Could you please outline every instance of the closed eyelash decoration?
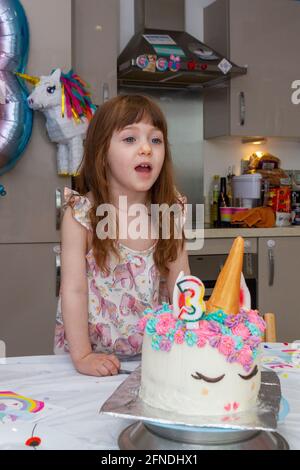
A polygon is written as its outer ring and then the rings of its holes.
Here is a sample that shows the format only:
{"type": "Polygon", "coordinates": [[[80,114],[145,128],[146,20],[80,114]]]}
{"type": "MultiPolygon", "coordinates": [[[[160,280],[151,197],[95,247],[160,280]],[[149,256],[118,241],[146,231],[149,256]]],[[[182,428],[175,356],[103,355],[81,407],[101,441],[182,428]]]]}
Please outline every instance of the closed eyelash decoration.
{"type": "Polygon", "coordinates": [[[246,376],[239,374],[238,375],[244,380],[249,380],[254,377],[258,373],[258,369],[257,364],[250,373],[250,374],[246,376]]]}
{"type": "Polygon", "coordinates": [[[197,380],[203,380],[208,383],[216,383],[222,381],[225,376],[225,374],[216,378],[210,378],[201,374],[198,372],[196,372],[194,376],[194,374],[191,374],[192,377],[197,380]]]}

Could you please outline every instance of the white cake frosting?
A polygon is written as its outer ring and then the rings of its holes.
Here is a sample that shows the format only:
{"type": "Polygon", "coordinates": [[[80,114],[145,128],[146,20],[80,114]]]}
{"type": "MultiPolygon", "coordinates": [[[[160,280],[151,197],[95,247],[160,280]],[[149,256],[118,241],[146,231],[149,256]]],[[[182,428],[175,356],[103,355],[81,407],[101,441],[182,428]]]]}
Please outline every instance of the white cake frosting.
{"type": "Polygon", "coordinates": [[[154,350],[151,345],[151,337],[145,335],[142,356],[142,372],[140,396],[148,405],[165,410],[175,411],[182,414],[201,415],[225,415],[229,413],[241,412],[255,406],[260,386],[261,377],[258,356],[254,362],[250,372],[257,367],[258,371],[256,375],[248,380],[240,378],[248,375],[240,364],[227,362],[225,357],[216,349],[207,344],[203,348],[191,347],[186,344],[173,344],[170,351],[154,350]],[[197,373],[203,375],[207,378],[214,379],[224,376],[218,383],[210,383],[202,379],[196,379],[197,373]]]}

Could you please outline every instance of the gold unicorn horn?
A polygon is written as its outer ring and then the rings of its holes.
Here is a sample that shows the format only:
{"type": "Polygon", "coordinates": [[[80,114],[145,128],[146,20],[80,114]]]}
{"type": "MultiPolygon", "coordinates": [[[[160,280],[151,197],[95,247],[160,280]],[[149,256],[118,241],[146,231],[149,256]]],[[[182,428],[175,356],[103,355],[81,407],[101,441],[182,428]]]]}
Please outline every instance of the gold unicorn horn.
{"type": "Polygon", "coordinates": [[[39,77],[31,76],[26,74],[15,72],[16,75],[25,80],[34,85],[36,85],[40,82],[40,78],[39,77]]]}
{"type": "Polygon", "coordinates": [[[206,303],[206,313],[213,313],[220,309],[222,309],[227,314],[237,314],[239,311],[240,287],[241,281],[241,275],[243,266],[244,240],[242,237],[237,237],[234,242],[231,249],[224,266],[219,275],[211,297],[206,303]]]}

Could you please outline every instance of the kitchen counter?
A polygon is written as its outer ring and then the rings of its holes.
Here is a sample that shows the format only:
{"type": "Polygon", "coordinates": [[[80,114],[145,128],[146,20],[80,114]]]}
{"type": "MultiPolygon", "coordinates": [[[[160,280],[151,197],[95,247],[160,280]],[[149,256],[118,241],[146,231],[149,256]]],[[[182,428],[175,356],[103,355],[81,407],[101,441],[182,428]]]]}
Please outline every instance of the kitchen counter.
{"type": "Polygon", "coordinates": [[[283,227],[265,228],[261,229],[257,228],[208,228],[192,230],[190,234],[186,232],[186,247],[189,255],[202,255],[221,254],[228,253],[232,244],[233,239],[240,235],[245,238],[246,242],[245,247],[249,253],[257,253],[258,239],[262,238],[291,237],[300,237],[300,226],[290,226],[288,227],[283,227]]]}
{"type": "Polygon", "coordinates": [[[215,238],[234,238],[240,235],[241,236],[249,238],[252,237],[291,237],[300,236],[300,226],[291,226],[287,227],[261,228],[212,228],[204,229],[204,239],[215,238]]]}

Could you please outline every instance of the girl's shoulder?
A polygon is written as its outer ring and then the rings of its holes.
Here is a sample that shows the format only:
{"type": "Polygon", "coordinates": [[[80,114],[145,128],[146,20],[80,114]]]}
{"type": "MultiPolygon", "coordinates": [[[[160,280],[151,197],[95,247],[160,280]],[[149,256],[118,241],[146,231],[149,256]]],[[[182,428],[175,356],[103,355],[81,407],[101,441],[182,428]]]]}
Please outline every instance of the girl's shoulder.
{"type": "Polygon", "coordinates": [[[87,194],[83,196],[78,193],[78,192],[67,187],[64,187],[64,209],[70,207],[72,211],[73,218],[88,230],[91,231],[91,226],[89,212],[93,204],[93,200],[91,194],[87,194]]]}

